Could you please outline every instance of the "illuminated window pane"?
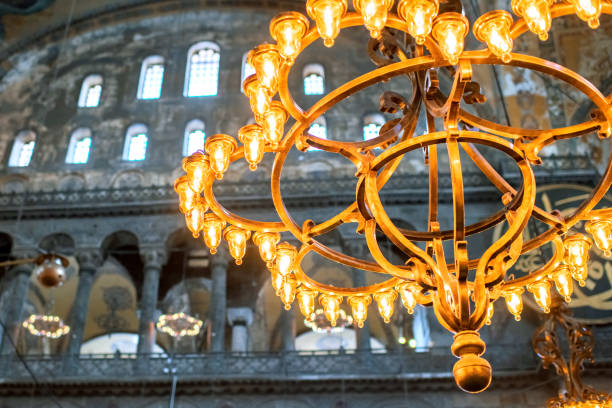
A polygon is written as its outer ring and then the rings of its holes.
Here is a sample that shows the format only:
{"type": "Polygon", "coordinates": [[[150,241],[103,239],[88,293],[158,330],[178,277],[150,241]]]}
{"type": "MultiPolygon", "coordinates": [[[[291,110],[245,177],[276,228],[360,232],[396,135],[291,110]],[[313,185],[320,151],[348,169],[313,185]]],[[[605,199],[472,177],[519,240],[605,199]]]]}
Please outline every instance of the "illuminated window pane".
{"type": "Polygon", "coordinates": [[[31,139],[31,141],[24,143],[21,147],[16,165],[16,167],[27,167],[30,163],[35,145],[35,141],[31,139]]]}
{"type": "Polygon", "coordinates": [[[188,133],[187,148],[187,155],[190,155],[194,153],[199,150],[204,150],[204,146],[205,134],[203,130],[193,130],[188,133]]]}
{"type": "Polygon", "coordinates": [[[210,96],[217,95],[218,89],[219,64],[220,54],[218,51],[211,48],[203,48],[191,54],[189,63],[188,82],[188,89],[187,96],[191,97],[202,96],[210,96]]]}
{"type": "Polygon", "coordinates": [[[91,137],[86,137],[76,141],[74,148],[74,152],[72,160],[72,163],[77,164],[82,164],[87,163],[91,145],[91,137]]]}
{"type": "Polygon", "coordinates": [[[97,107],[99,104],[100,98],[101,96],[102,86],[98,84],[99,85],[94,85],[87,88],[87,92],[85,100],[85,107],[97,107]]]}
{"type": "Polygon", "coordinates": [[[379,132],[382,126],[376,123],[368,123],[370,124],[366,124],[363,128],[363,136],[364,140],[369,140],[379,136],[379,132]]]}
{"type": "Polygon", "coordinates": [[[309,131],[308,131],[310,134],[319,138],[326,139],[327,137],[326,130],[326,126],[322,124],[318,123],[313,123],[309,129],[309,131]]]}
{"type": "Polygon", "coordinates": [[[304,79],[304,91],[306,95],[320,95],[324,94],[324,77],[318,74],[314,73],[313,74],[307,75],[304,79]]]}
{"type": "Polygon", "coordinates": [[[130,136],[129,143],[127,159],[129,161],[141,161],[145,159],[146,155],[147,139],[147,135],[143,133],[130,136]]]}
{"type": "Polygon", "coordinates": [[[142,84],[141,94],[140,99],[159,99],[161,95],[162,83],[163,82],[164,66],[163,64],[151,64],[146,66],[145,70],[144,77],[142,84]]]}

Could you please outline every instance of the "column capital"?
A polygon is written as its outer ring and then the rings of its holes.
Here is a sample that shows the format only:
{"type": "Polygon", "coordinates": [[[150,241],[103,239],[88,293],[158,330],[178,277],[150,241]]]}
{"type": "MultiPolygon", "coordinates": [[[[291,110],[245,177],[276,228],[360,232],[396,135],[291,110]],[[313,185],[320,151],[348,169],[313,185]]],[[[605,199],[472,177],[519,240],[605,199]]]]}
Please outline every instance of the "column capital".
{"type": "Polygon", "coordinates": [[[97,269],[101,266],[104,260],[102,254],[101,250],[98,248],[75,248],[75,257],[79,265],[79,273],[85,272],[86,273],[95,273],[97,269]]]}
{"type": "Polygon", "coordinates": [[[145,268],[152,267],[156,267],[160,268],[167,262],[168,258],[168,253],[167,249],[163,246],[157,245],[148,245],[140,247],[140,255],[145,268]]]}
{"type": "Polygon", "coordinates": [[[227,308],[227,318],[230,325],[233,326],[237,324],[243,324],[247,326],[251,325],[253,318],[253,313],[251,309],[246,307],[237,307],[233,308],[227,308]]]}

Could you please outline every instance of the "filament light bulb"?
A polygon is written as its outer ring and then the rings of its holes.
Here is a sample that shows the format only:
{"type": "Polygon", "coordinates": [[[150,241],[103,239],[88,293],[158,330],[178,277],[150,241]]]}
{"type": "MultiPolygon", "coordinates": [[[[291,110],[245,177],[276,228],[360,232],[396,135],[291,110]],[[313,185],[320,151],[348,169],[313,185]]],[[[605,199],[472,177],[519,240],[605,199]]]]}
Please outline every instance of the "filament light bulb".
{"type": "Polygon", "coordinates": [[[415,38],[417,44],[422,45],[425,43],[426,38],[430,33],[432,29],[433,21],[437,14],[439,9],[439,0],[401,0],[397,7],[399,16],[406,21],[408,31],[411,36],[415,38]]]}
{"type": "Polygon", "coordinates": [[[540,40],[545,41],[548,39],[548,32],[550,29],[552,21],[551,10],[550,8],[554,1],[555,0],[512,0],[511,6],[515,14],[524,18],[527,25],[530,31],[539,36],[540,40]]]}
{"type": "Polygon", "coordinates": [[[365,27],[369,30],[372,38],[379,38],[383,29],[385,27],[389,11],[393,5],[394,0],[353,0],[353,5],[357,12],[361,14],[364,22],[365,27]]]}
{"type": "Polygon", "coordinates": [[[464,39],[467,35],[468,31],[469,23],[466,17],[461,14],[453,12],[448,12],[440,15],[436,18],[432,29],[433,35],[437,42],[444,57],[453,65],[457,64],[460,56],[464,48],[464,39]]]}
{"type": "Polygon", "coordinates": [[[551,295],[550,291],[551,287],[551,282],[547,279],[543,279],[528,286],[528,290],[532,293],[537,304],[542,308],[545,313],[550,313],[551,295]]]}
{"type": "Polygon", "coordinates": [[[585,230],[592,235],[596,246],[603,251],[606,257],[611,257],[612,241],[612,220],[608,219],[596,219],[588,222],[585,227],[585,230]]]}
{"type": "Polygon", "coordinates": [[[579,286],[583,287],[587,284],[585,282],[588,277],[588,265],[583,265],[585,266],[575,267],[572,270],[572,277],[578,282],[579,286]]]}
{"type": "Polygon", "coordinates": [[[297,298],[300,310],[303,316],[308,319],[315,310],[315,301],[317,296],[317,292],[312,290],[301,288],[297,294],[297,298]]]}
{"type": "Polygon", "coordinates": [[[394,312],[394,304],[397,297],[397,293],[392,290],[384,292],[376,293],[373,295],[374,299],[377,303],[379,312],[385,323],[389,323],[392,316],[394,312]]]}
{"type": "Polygon", "coordinates": [[[268,143],[273,150],[277,149],[284,133],[284,127],[289,115],[280,101],[273,101],[264,117],[263,124],[263,133],[266,143],[268,143]]]}
{"type": "Polygon", "coordinates": [[[251,124],[243,127],[239,130],[238,135],[239,140],[244,144],[244,153],[246,161],[249,163],[249,167],[251,171],[255,171],[263,158],[264,154],[264,143],[262,127],[257,124],[251,124]]]}
{"type": "Polygon", "coordinates": [[[292,245],[287,242],[283,242],[277,245],[276,252],[276,258],[275,262],[279,273],[284,276],[292,272],[296,256],[297,256],[297,249],[292,245]]]}
{"type": "Polygon", "coordinates": [[[198,202],[199,195],[189,187],[189,180],[186,175],[178,178],[175,182],[174,188],[177,193],[179,197],[179,209],[183,214],[187,214],[198,202]]]}
{"type": "Polygon", "coordinates": [[[565,262],[573,267],[580,268],[587,265],[589,257],[589,251],[592,245],[592,241],[587,237],[581,234],[575,234],[564,239],[565,255],[565,262]]]}
{"type": "Polygon", "coordinates": [[[485,324],[487,325],[491,325],[492,321],[492,318],[494,314],[494,302],[492,301],[490,301],[487,310],[487,314],[485,324]]]}
{"type": "Polygon", "coordinates": [[[340,22],[347,10],[348,5],[346,0],[308,0],[306,4],[308,14],[316,23],[318,33],[324,41],[324,45],[327,47],[332,47],[336,38],[340,31],[340,22]]]}
{"type": "Polygon", "coordinates": [[[501,58],[504,62],[508,63],[512,59],[511,54],[513,46],[513,41],[510,35],[510,29],[513,23],[512,16],[508,12],[501,10],[496,10],[484,14],[476,20],[473,30],[476,39],[487,44],[491,53],[501,58]]]}
{"type": "Polygon", "coordinates": [[[514,317],[516,321],[520,321],[523,308],[522,294],[525,290],[521,287],[506,289],[503,293],[509,311],[514,317]]]}
{"type": "Polygon", "coordinates": [[[285,310],[290,310],[293,302],[295,298],[296,294],[297,281],[293,275],[288,275],[284,277],[284,281],[280,292],[280,296],[281,300],[284,304],[285,310]]]}
{"type": "Polygon", "coordinates": [[[340,304],[342,301],[342,296],[330,294],[320,294],[319,301],[324,309],[324,313],[327,319],[329,320],[332,327],[335,327],[340,313],[340,304]]]}
{"type": "Polygon", "coordinates": [[[273,95],[277,92],[278,86],[278,74],[280,66],[281,56],[275,45],[271,44],[261,44],[249,52],[247,59],[249,64],[255,69],[257,78],[260,85],[268,90],[271,95],[273,95]]]}
{"type": "Polygon", "coordinates": [[[234,258],[237,265],[242,265],[242,259],[246,252],[246,243],[250,236],[250,231],[241,229],[241,228],[234,226],[229,226],[225,231],[223,235],[224,239],[228,242],[228,246],[230,255],[234,258]]]}
{"type": "Polygon", "coordinates": [[[208,213],[204,215],[203,224],[203,238],[205,243],[209,249],[211,254],[215,254],[220,243],[222,238],[222,231],[226,224],[226,222],[221,219],[213,213],[208,213]]]}
{"type": "Polygon", "coordinates": [[[357,324],[359,328],[362,328],[367,318],[367,309],[371,301],[370,296],[366,295],[359,295],[355,296],[350,296],[347,300],[352,309],[352,316],[354,320],[357,324]]]}
{"type": "Polygon", "coordinates": [[[196,204],[190,211],[185,214],[186,222],[188,228],[192,234],[194,238],[198,237],[203,226],[204,218],[204,208],[200,204],[196,204]]]}
{"type": "Polygon", "coordinates": [[[217,134],[206,139],[205,146],[205,151],[209,154],[210,169],[214,172],[217,179],[222,179],[229,166],[231,156],[237,147],[237,142],[233,137],[225,134],[217,134]]]}
{"type": "Polygon", "coordinates": [[[266,113],[270,107],[272,96],[268,89],[260,84],[256,74],[252,74],[246,78],[243,83],[243,90],[245,94],[249,99],[251,109],[257,122],[258,123],[262,123],[266,113]]]}
{"type": "Polygon", "coordinates": [[[573,292],[573,283],[571,274],[571,270],[569,266],[564,264],[560,264],[555,270],[553,276],[556,288],[559,294],[564,297],[565,300],[568,304],[571,300],[571,296],[573,292]]]}
{"type": "Polygon", "coordinates": [[[602,4],[601,0],[571,0],[575,7],[577,16],[582,20],[588,23],[590,28],[595,29],[599,27],[600,23],[599,19],[602,11],[602,4]]]}
{"type": "Polygon", "coordinates": [[[270,28],[270,34],[277,42],[277,47],[281,55],[286,61],[288,65],[292,65],[295,59],[300,52],[303,38],[309,28],[309,23],[307,18],[303,15],[297,12],[285,12],[280,14],[271,21],[270,28]]]}
{"type": "Polygon", "coordinates": [[[406,309],[409,314],[413,314],[414,310],[417,304],[416,294],[419,289],[416,283],[412,282],[408,282],[399,286],[398,289],[402,303],[406,309]]]}
{"type": "Polygon", "coordinates": [[[204,188],[206,177],[210,169],[208,157],[202,152],[198,151],[183,159],[182,166],[183,170],[187,173],[190,188],[197,193],[201,193],[204,188]]]}
{"type": "Polygon", "coordinates": [[[276,295],[280,297],[281,290],[283,286],[284,280],[284,276],[279,273],[278,272],[275,268],[271,268],[271,283],[276,295]]]}
{"type": "Polygon", "coordinates": [[[258,247],[260,256],[269,267],[276,256],[276,245],[280,239],[280,234],[275,232],[256,232],[253,236],[253,241],[258,247]]]}

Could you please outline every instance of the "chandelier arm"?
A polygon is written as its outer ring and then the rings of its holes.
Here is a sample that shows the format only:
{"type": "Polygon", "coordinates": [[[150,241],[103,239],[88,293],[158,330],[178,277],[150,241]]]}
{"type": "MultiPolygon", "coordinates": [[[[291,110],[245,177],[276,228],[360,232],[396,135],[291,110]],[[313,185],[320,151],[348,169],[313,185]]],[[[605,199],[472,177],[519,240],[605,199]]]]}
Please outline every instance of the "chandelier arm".
{"type": "MultiPolygon", "coordinates": [[[[438,202],[439,196],[438,173],[438,160],[437,145],[431,145],[427,147],[428,151],[428,171],[429,181],[428,210],[428,231],[432,233],[432,223],[438,221],[438,202]]],[[[433,116],[428,112],[426,112],[426,116],[428,133],[432,133],[435,132],[435,122],[433,116]]]]}
{"type": "Polygon", "coordinates": [[[501,289],[517,287],[526,286],[550,274],[562,262],[565,250],[562,239],[558,236],[555,236],[552,240],[554,247],[554,254],[544,266],[522,277],[509,280],[502,283],[501,289]]]}
{"type": "Polygon", "coordinates": [[[451,134],[446,143],[449,159],[452,184],[453,200],[454,226],[454,238],[455,243],[465,240],[465,213],[464,190],[463,178],[460,155],[457,141],[451,134]]]}

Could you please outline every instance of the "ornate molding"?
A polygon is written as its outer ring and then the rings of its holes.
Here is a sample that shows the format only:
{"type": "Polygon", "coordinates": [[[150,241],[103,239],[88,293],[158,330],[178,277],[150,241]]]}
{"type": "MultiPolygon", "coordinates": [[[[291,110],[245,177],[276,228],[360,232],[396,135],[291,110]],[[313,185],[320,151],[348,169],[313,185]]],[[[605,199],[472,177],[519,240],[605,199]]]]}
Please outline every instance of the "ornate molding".
{"type": "Polygon", "coordinates": [[[76,248],[75,253],[75,257],[79,265],[79,273],[84,273],[95,274],[98,269],[102,264],[104,260],[100,248],[76,248]]]}

